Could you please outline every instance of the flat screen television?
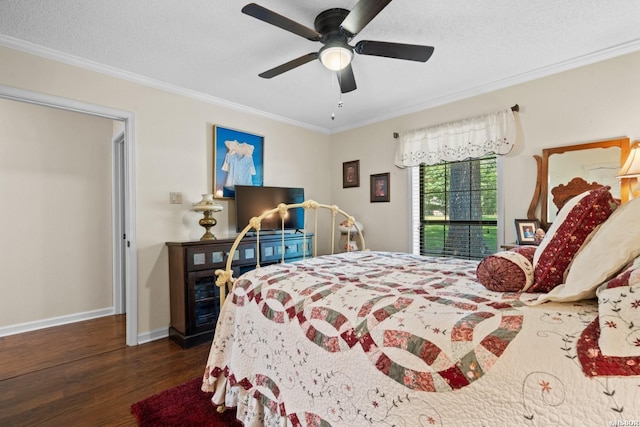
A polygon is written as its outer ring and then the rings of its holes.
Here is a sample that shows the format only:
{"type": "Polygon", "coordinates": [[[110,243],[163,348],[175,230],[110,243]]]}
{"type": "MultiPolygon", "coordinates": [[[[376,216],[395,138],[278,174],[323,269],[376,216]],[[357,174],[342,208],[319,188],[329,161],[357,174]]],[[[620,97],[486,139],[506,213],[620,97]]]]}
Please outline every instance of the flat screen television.
{"type": "MultiPolygon", "coordinates": [[[[304,202],[304,188],[235,185],[235,192],[236,218],[236,228],[238,232],[242,231],[249,222],[252,217],[257,217],[266,211],[275,208],[279,203],[291,204],[304,202]]],[[[304,208],[297,208],[295,209],[290,209],[284,223],[284,229],[290,231],[300,230],[304,228],[304,208]]],[[[261,231],[269,231],[280,230],[282,226],[280,215],[276,213],[263,220],[261,226],[261,231]]]]}

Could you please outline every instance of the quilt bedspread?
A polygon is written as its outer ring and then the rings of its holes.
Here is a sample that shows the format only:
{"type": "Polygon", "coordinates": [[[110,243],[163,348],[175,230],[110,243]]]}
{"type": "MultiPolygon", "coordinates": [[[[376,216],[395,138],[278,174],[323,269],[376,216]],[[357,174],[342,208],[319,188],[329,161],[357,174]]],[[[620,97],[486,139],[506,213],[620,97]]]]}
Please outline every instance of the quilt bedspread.
{"type": "MultiPolygon", "coordinates": [[[[474,281],[477,262],[446,258],[428,258],[405,254],[377,252],[352,252],[344,254],[314,258],[300,263],[274,265],[249,272],[237,280],[221,311],[203,380],[203,390],[214,392],[213,403],[237,408],[239,418],[246,426],[271,425],[315,426],[328,425],[464,426],[481,425],[607,425],[622,420],[637,420],[640,426],[640,377],[586,377],[579,362],[577,342],[584,329],[595,319],[598,310],[596,301],[565,304],[551,303],[539,306],[525,305],[539,295],[491,292],[474,281]]],[[[586,357],[597,349],[585,349],[586,357]]]]}

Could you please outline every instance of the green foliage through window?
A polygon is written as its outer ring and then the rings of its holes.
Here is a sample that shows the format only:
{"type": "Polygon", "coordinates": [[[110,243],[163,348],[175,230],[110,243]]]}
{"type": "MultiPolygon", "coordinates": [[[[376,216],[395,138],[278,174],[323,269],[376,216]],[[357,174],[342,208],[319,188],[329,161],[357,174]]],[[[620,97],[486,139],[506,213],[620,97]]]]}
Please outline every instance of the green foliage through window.
{"type": "Polygon", "coordinates": [[[495,252],[497,247],[497,168],[495,155],[485,158],[439,164],[430,166],[420,165],[420,253],[424,255],[439,256],[450,256],[468,259],[482,259],[487,255],[495,252]]]}

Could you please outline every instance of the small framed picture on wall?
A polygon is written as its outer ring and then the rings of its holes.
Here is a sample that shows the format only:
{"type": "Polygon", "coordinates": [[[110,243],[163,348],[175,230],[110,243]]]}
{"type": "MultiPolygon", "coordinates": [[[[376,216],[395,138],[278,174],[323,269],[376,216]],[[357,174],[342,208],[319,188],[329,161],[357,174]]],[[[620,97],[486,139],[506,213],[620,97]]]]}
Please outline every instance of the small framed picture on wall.
{"type": "Polygon", "coordinates": [[[352,160],[354,161],[343,162],[343,188],[358,187],[360,186],[359,175],[359,160],[352,160]]]}
{"type": "Polygon", "coordinates": [[[370,177],[370,202],[390,202],[390,173],[383,173],[379,174],[372,174],[370,177]]]}

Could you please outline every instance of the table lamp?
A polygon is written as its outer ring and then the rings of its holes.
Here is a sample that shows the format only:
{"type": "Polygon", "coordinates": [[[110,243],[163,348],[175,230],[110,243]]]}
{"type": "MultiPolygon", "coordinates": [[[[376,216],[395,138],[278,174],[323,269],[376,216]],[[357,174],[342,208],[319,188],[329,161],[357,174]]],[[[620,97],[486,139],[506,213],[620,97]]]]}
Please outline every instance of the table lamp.
{"type": "Polygon", "coordinates": [[[624,178],[629,178],[629,188],[632,198],[638,197],[639,190],[638,185],[640,174],[640,141],[635,141],[625,163],[616,176],[621,179],[624,178]],[[633,186],[634,180],[635,177],[635,187],[633,186]]]}
{"type": "Polygon", "coordinates": [[[213,216],[213,212],[219,212],[223,210],[222,206],[214,202],[214,194],[202,194],[202,200],[193,206],[191,210],[198,212],[202,212],[204,217],[198,221],[200,225],[205,228],[206,232],[199,240],[214,240],[217,238],[209,230],[217,224],[217,220],[213,216]]]}

